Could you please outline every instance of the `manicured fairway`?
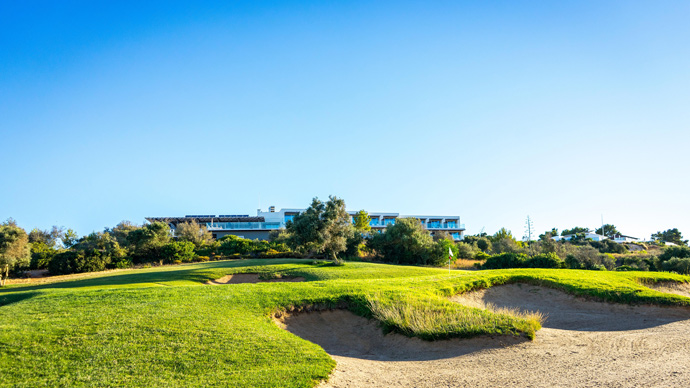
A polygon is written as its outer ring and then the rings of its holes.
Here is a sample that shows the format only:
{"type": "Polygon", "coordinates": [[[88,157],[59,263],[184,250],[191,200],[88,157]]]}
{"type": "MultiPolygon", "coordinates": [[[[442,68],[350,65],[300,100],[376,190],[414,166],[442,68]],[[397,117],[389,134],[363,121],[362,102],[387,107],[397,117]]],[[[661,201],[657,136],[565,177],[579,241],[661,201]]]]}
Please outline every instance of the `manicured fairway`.
{"type": "Polygon", "coordinates": [[[690,281],[690,277],[664,273],[539,270],[454,271],[449,275],[447,270],[359,263],[336,267],[310,261],[284,259],[226,261],[124,271],[57,283],[5,288],[0,291],[0,386],[140,386],[144,387],[239,386],[311,387],[328,376],[335,363],[321,348],[278,328],[272,321],[272,314],[281,310],[339,307],[346,307],[361,315],[371,316],[370,303],[374,300],[413,315],[452,317],[436,325],[432,322],[421,329],[402,318],[385,322],[385,328],[428,339],[471,336],[482,334],[502,334],[532,337],[540,325],[536,322],[462,306],[448,301],[446,297],[472,289],[517,281],[556,287],[572,293],[616,302],[690,305],[689,298],[657,292],[642,286],[638,279],[642,277],[647,281],[690,281]],[[260,273],[263,277],[302,276],[308,281],[301,283],[266,283],[207,286],[205,282],[233,273],[260,273]]]}

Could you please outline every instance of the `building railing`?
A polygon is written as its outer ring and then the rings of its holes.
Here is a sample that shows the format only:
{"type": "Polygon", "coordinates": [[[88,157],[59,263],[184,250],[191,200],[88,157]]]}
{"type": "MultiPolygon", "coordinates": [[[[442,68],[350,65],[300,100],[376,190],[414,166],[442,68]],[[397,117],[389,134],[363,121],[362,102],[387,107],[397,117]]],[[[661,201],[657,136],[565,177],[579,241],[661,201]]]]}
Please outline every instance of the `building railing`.
{"type": "Polygon", "coordinates": [[[258,230],[275,229],[279,229],[282,225],[278,222],[219,222],[214,224],[208,223],[206,225],[207,229],[215,231],[220,230],[235,230],[239,229],[246,230],[258,230]]]}

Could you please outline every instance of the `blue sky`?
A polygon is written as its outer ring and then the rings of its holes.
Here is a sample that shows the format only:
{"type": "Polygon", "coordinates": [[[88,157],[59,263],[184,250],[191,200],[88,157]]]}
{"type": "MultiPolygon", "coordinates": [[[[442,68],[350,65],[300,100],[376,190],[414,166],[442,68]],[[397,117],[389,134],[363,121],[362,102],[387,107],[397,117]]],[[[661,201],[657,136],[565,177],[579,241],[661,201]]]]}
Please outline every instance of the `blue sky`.
{"type": "Polygon", "coordinates": [[[503,225],[522,237],[526,215],[530,215],[537,231],[577,226],[598,227],[602,216],[624,233],[647,238],[655,231],[676,227],[690,237],[688,178],[690,131],[690,3],[683,1],[578,1],[384,2],[146,2],[5,2],[0,5],[0,162],[4,166],[0,191],[0,219],[14,217],[26,229],[63,225],[83,234],[126,220],[142,223],[145,216],[254,213],[258,207],[305,207],[315,195],[325,200],[330,193],[344,198],[350,210],[459,215],[470,233],[494,232],[503,225]]]}

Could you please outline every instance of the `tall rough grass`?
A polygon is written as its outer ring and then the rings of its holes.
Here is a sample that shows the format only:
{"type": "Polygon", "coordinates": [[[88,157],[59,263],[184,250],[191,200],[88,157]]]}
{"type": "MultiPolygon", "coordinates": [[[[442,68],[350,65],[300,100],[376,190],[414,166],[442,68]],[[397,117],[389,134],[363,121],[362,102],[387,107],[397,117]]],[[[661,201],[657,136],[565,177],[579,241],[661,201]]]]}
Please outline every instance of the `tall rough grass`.
{"type": "Polygon", "coordinates": [[[366,296],[367,305],[374,318],[382,322],[385,330],[398,332],[410,336],[414,335],[423,339],[431,340],[457,337],[464,338],[479,335],[491,335],[506,334],[518,336],[523,335],[533,340],[536,331],[540,329],[543,317],[538,314],[527,314],[505,309],[495,311],[464,306],[441,299],[428,296],[415,296],[408,294],[393,294],[374,293],[366,296]]]}

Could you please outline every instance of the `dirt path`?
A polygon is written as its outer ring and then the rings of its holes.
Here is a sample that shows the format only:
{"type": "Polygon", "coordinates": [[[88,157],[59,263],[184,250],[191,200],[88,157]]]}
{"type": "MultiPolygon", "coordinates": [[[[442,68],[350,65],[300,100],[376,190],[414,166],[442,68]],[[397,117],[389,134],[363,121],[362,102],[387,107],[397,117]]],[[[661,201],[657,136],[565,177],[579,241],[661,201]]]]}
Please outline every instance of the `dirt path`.
{"type": "Polygon", "coordinates": [[[393,334],[384,336],[375,323],[345,311],[334,311],[294,315],[285,319],[285,327],[293,333],[322,346],[338,363],[329,382],[322,383],[321,387],[355,387],[376,386],[399,387],[690,387],[690,309],[616,305],[582,300],[554,290],[525,285],[510,285],[492,288],[454,299],[464,303],[491,303],[499,307],[523,307],[549,315],[535,342],[504,337],[428,342],[393,334]]]}
{"type": "Polygon", "coordinates": [[[258,274],[244,273],[246,274],[235,274],[227,275],[221,278],[214,280],[210,280],[204,284],[210,285],[233,284],[251,283],[268,282],[302,282],[306,279],[302,277],[278,278],[266,280],[260,279],[258,274]]]}

